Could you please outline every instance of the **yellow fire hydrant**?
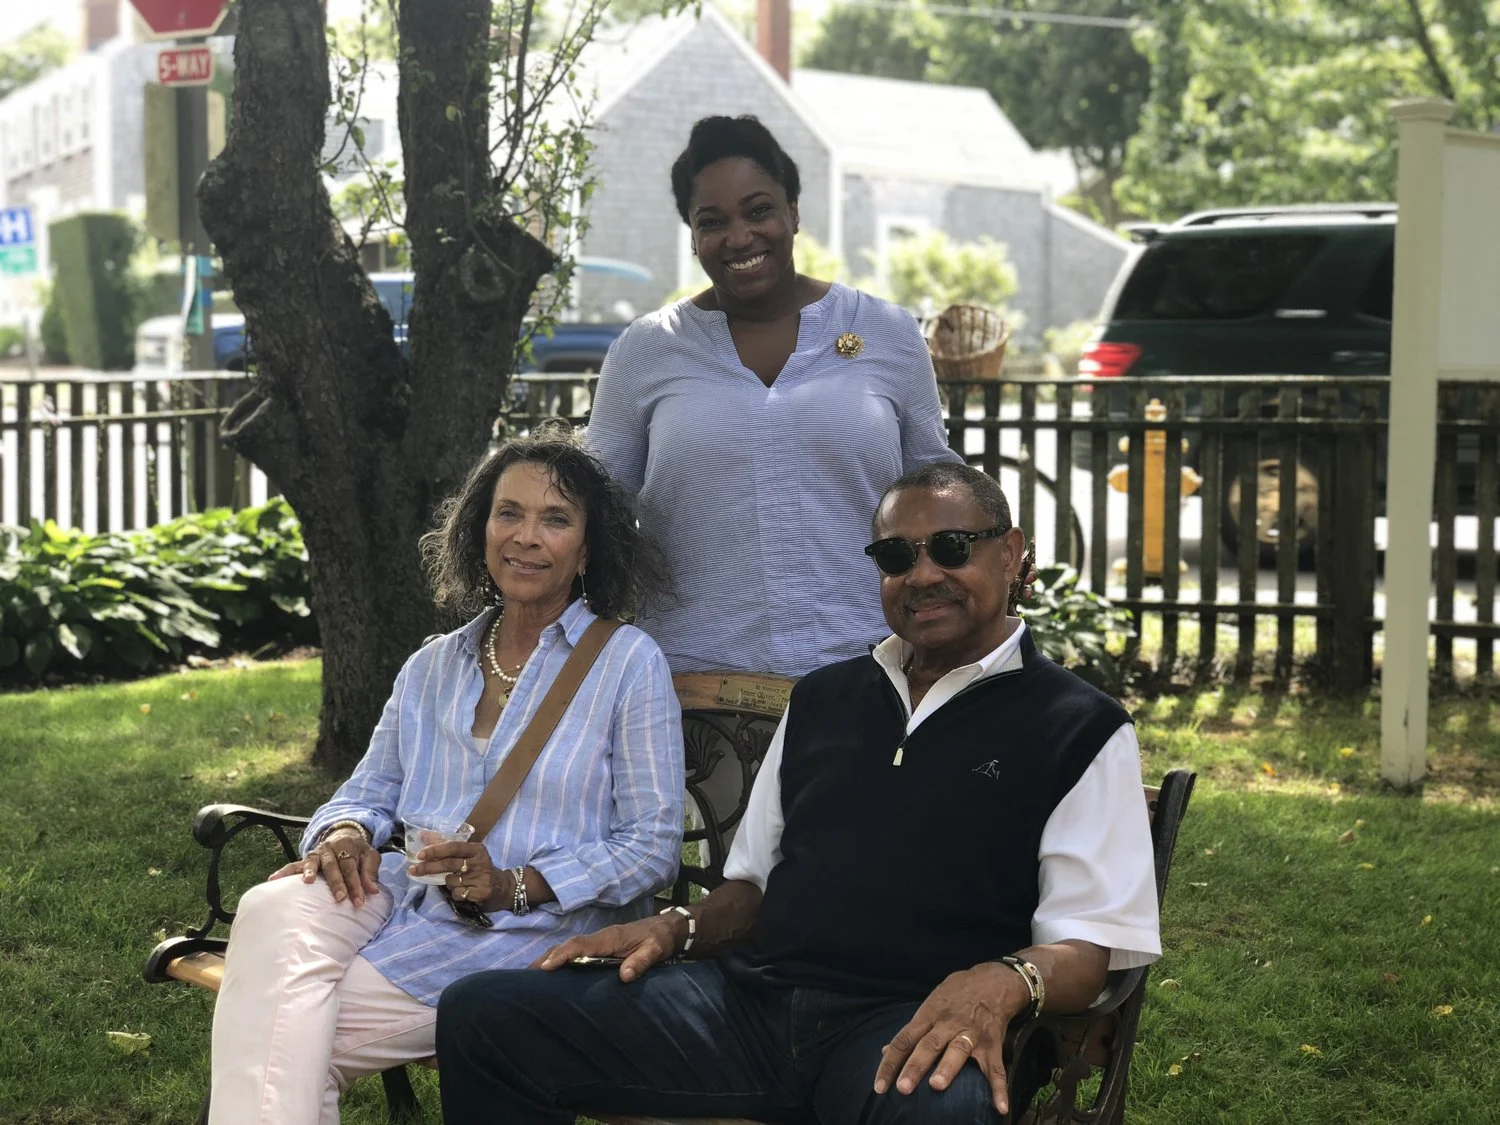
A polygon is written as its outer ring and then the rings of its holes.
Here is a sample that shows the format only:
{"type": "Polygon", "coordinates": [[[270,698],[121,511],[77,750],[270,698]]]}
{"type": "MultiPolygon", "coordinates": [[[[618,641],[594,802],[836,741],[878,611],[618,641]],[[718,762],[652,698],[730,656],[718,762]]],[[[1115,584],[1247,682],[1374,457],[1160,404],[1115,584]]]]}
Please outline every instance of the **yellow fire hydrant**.
{"type": "MultiPolygon", "coordinates": [[[[1164,570],[1165,479],[1166,472],[1165,455],[1167,436],[1165,430],[1146,430],[1144,436],[1143,569],[1144,576],[1160,578],[1164,570]]],[[[1111,487],[1122,494],[1129,491],[1129,465],[1121,464],[1111,470],[1108,477],[1111,487]]],[[[1180,496],[1184,500],[1201,486],[1201,476],[1189,467],[1183,465],[1180,496]]],[[[1167,410],[1159,400],[1153,399],[1144,410],[1147,421],[1160,422],[1167,418],[1167,410]]],[[[1123,453],[1129,450],[1129,437],[1120,439],[1119,448],[1123,453]]],[[[1125,560],[1119,560],[1113,566],[1118,573],[1126,569],[1125,560]]],[[[1185,571],[1185,564],[1178,564],[1185,571]]]]}

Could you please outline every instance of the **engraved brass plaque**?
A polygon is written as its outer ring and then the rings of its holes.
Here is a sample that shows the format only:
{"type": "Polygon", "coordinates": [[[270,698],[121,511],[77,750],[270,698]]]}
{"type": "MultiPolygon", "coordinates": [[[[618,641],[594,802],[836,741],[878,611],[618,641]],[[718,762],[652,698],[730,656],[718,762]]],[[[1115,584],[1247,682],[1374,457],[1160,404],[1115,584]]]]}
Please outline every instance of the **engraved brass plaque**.
{"type": "Polygon", "coordinates": [[[779,715],[784,712],[789,701],[791,687],[790,683],[770,682],[751,677],[728,676],[721,678],[716,700],[720,704],[730,708],[740,708],[779,715]]]}

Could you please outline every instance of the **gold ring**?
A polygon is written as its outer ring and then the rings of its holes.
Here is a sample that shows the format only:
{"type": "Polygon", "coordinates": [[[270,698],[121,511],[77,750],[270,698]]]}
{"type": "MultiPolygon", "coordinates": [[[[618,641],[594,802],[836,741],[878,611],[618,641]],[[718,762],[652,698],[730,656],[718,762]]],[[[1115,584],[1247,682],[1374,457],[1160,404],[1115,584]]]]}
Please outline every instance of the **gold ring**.
{"type": "Polygon", "coordinates": [[[967,1053],[972,1054],[975,1049],[975,1044],[967,1034],[961,1033],[957,1036],[955,1036],[952,1042],[956,1044],[959,1040],[963,1040],[967,1045],[967,1053]]]}
{"type": "Polygon", "coordinates": [[[341,860],[350,858],[351,854],[348,850],[342,850],[337,852],[336,853],[336,857],[341,860]]]}
{"type": "Polygon", "coordinates": [[[461,885],[459,889],[460,893],[459,897],[466,901],[469,899],[469,888],[461,885]]]}
{"type": "Polygon", "coordinates": [[[467,858],[465,857],[462,862],[461,868],[459,870],[460,875],[466,874],[467,870],[467,858]]]}

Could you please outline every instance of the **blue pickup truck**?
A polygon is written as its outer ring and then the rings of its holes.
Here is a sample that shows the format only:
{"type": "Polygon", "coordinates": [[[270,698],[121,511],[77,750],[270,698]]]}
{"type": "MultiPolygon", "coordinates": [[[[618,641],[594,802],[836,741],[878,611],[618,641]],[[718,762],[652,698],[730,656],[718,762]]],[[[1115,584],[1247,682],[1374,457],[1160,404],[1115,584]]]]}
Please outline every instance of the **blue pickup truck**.
{"type": "MultiPolygon", "coordinates": [[[[550,335],[539,332],[532,337],[530,354],[520,367],[520,372],[571,373],[598,371],[608,348],[627,326],[626,322],[583,323],[558,321],[550,335]]],[[[137,369],[180,369],[184,345],[181,316],[161,316],[144,321],[136,331],[135,360],[137,369]]],[[[247,354],[243,316],[237,313],[215,315],[213,325],[215,366],[217,370],[238,371],[246,370],[247,354]]],[[[380,299],[390,313],[398,343],[405,345],[407,313],[411,302],[412,280],[411,273],[376,273],[370,279],[380,299]]],[[[582,275],[629,276],[649,280],[650,273],[637,266],[612,260],[580,258],[577,267],[582,275]]]]}

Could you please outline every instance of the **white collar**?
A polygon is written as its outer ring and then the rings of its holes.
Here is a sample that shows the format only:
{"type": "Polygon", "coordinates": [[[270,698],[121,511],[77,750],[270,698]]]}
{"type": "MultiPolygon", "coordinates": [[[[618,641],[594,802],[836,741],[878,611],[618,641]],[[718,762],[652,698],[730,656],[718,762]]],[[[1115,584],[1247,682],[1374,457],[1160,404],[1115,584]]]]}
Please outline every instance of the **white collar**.
{"type": "Polygon", "coordinates": [[[953,669],[942,676],[926,693],[914,714],[911,706],[909,684],[904,668],[913,651],[912,646],[898,635],[891,635],[874,648],[872,655],[895,688],[908,714],[908,731],[912,730],[929,715],[965,688],[984,679],[1021,668],[1024,657],[1021,648],[1021,639],[1027,627],[1020,618],[1010,617],[1011,632],[1000,645],[976,662],[953,669]]]}

